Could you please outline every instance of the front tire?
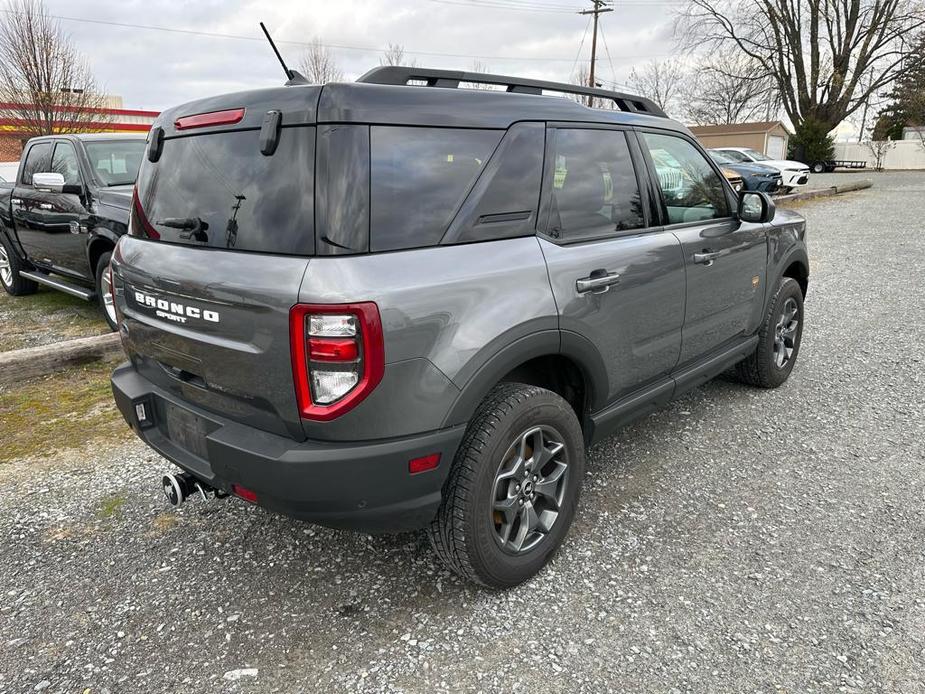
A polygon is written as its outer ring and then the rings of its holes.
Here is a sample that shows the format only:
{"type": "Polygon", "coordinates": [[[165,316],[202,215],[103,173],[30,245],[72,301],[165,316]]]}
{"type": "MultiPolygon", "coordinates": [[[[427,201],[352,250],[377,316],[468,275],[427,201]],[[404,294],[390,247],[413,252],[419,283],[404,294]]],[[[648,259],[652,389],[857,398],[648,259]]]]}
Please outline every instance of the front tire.
{"type": "Polygon", "coordinates": [[[799,284],[793,278],[783,277],[778,283],[764,319],[758,333],[759,341],[754,353],[735,366],[739,379],[748,384],[764,388],[777,388],[787,380],[794,367],[800,349],[804,317],[803,294],[799,284]]]}
{"type": "Polygon", "coordinates": [[[565,400],[553,392],[538,387],[505,382],[495,387],[482,403],[468,426],[443,491],[443,503],[427,532],[436,553],[447,566],[466,579],[493,588],[507,588],[523,583],[542,569],[562,543],[575,514],[585,467],[584,438],[575,412],[565,400]]]}
{"type": "Polygon", "coordinates": [[[0,232],[0,282],[7,293],[13,296],[21,296],[35,293],[38,288],[37,283],[20,275],[20,271],[24,268],[20,258],[4,235],[0,232]]]}
{"type": "Polygon", "coordinates": [[[114,296],[111,284],[111,278],[109,268],[112,253],[108,252],[101,256],[97,263],[96,272],[96,286],[98,301],[101,312],[111,331],[118,330],[117,317],[115,311],[114,296]]]}

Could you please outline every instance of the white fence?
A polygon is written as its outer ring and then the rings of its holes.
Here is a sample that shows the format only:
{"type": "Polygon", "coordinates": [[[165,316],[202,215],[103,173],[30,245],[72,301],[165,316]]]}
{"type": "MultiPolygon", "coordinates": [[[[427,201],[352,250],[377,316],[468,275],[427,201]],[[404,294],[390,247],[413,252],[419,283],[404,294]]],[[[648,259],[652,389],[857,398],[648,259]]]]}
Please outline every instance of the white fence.
{"type": "MultiPolygon", "coordinates": [[[[896,141],[892,143],[892,147],[886,150],[883,161],[883,168],[887,170],[894,169],[925,169],[925,145],[917,140],[912,141],[896,141]]],[[[876,158],[868,144],[848,143],[836,143],[834,158],[841,160],[863,160],[868,162],[868,167],[875,168],[876,158]]]]}

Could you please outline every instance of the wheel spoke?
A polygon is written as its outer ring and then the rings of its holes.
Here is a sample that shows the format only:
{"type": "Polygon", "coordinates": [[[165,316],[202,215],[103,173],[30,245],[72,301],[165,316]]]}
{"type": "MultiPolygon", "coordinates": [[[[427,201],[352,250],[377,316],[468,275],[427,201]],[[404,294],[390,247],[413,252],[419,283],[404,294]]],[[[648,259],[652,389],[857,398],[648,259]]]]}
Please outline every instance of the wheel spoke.
{"type": "Polygon", "coordinates": [[[559,506],[559,494],[560,484],[568,467],[563,463],[558,463],[553,472],[538,481],[535,486],[536,493],[548,500],[556,510],[559,506]]]}

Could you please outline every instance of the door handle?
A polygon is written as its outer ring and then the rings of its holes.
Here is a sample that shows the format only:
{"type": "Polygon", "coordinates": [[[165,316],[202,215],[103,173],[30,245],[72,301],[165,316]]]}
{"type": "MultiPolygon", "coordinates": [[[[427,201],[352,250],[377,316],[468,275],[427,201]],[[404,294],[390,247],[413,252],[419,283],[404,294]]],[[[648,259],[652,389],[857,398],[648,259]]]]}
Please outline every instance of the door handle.
{"type": "Polygon", "coordinates": [[[708,266],[712,265],[714,260],[725,254],[721,251],[710,251],[706,249],[702,252],[693,254],[693,263],[703,264],[708,266]]]}
{"type": "Polygon", "coordinates": [[[576,280],[576,289],[579,294],[589,292],[600,294],[608,291],[610,286],[616,284],[620,281],[620,275],[617,273],[609,273],[605,270],[595,270],[589,277],[576,280]]]}

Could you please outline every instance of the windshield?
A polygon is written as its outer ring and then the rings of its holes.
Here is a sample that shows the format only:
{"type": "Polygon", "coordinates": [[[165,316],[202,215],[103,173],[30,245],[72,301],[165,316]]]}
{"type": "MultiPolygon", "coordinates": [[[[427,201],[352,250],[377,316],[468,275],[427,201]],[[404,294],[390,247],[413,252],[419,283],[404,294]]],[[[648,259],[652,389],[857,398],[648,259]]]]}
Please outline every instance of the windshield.
{"type": "Polygon", "coordinates": [[[123,140],[86,142],[85,147],[91,167],[95,176],[101,184],[108,187],[134,184],[146,145],[145,139],[123,140]]]}
{"type": "Polygon", "coordinates": [[[749,149],[744,152],[755,161],[770,161],[771,158],[757,151],[749,149]]]}
{"type": "Polygon", "coordinates": [[[714,161],[719,164],[726,164],[735,163],[735,160],[725,154],[725,153],[714,150],[709,150],[709,154],[714,161]]]}

